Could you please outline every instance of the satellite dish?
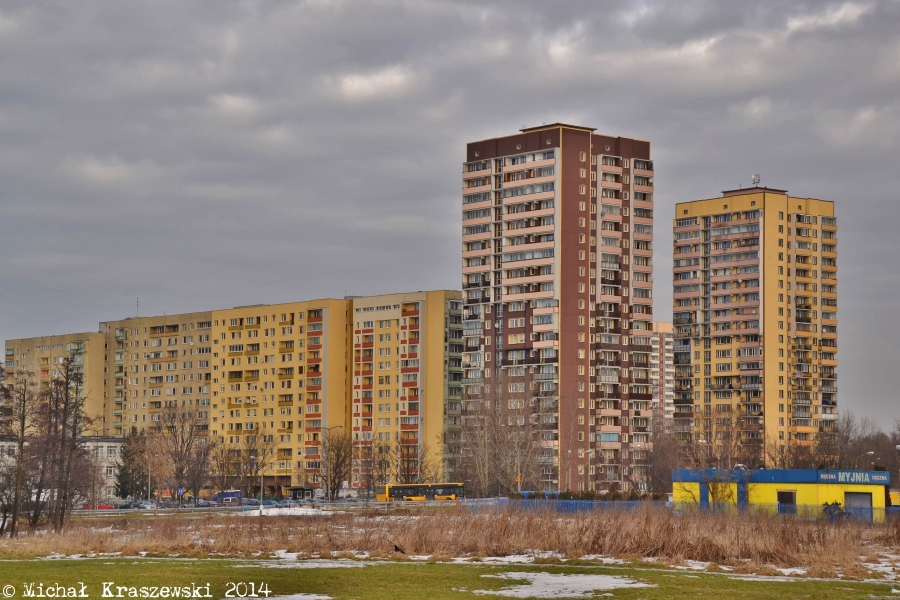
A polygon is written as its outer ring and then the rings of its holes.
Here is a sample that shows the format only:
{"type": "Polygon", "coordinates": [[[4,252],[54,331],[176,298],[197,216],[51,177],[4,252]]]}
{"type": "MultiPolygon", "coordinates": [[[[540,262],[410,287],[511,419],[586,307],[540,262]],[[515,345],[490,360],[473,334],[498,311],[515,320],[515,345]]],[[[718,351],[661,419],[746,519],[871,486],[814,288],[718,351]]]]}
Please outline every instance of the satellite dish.
{"type": "Polygon", "coordinates": [[[753,174],[751,178],[752,184],[755,186],[759,184],[760,182],[760,175],[758,174],[753,174]]]}

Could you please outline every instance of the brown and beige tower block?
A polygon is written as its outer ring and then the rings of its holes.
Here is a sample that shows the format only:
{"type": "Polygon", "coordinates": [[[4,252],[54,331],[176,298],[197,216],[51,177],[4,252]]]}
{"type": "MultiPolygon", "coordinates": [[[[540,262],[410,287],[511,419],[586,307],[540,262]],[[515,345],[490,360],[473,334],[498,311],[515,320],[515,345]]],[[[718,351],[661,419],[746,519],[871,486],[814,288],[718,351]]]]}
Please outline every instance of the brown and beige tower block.
{"type": "Polygon", "coordinates": [[[524,129],[513,135],[468,143],[462,177],[462,272],[465,313],[464,383],[467,398],[475,399],[502,389],[502,406],[515,406],[528,395],[529,417],[540,429],[541,486],[545,489],[600,490],[640,487],[647,445],[650,441],[652,397],[650,371],[652,324],[653,165],[649,142],[597,134],[590,128],[561,124],[524,129]]]}

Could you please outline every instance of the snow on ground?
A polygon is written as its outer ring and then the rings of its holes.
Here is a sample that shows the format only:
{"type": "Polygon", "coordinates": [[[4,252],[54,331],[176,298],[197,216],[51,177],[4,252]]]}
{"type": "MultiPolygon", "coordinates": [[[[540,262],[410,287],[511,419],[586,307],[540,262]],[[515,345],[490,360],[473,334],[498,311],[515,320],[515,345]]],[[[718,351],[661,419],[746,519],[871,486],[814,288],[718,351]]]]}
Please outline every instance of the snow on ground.
{"type": "Polygon", "coordinates": [[[897,580],[898,564],[898,556],[890,554],[881,554],[878,559],[878,563],[870,562],[865,562],[865,557],[860,557],[862,561],[862,566],[873,572],[878,574],[884,579],[892,581],[897,580]]]}
{"type": "Polygon", "coordinates": [[[535,560],[533,555],[523,555],[512,555],[500,557],[483,557],[481,560],[482,563],[491,564],[530,564],[535,560]]]}
{"type": "Polygon", "coordinates": [[[613,564],[618,565],[625,564],[625,561],[623,559],[613,558],[605,556],[599,555],[584,555],[579,558],[580,560],[600,562],[603,564],[613,564]]]}
{"type": "Polygon", "coordinates": [[[756,581],[775,582],[798,582],[806,580],[794,577],[747,574],[743,575],[728,575],[728,578],[732,580],[758,582],[756,581]]]}
{"type": "Polygon", "coordinates": [[[624,577],[586,574],[553,574],[545,572],[532,573],[526,572],[512,572],[496,575],[482,575],[486,577],[524,582],[497,590],[474,590],[473,593],[481,595],[495,595],[516,598],[586,598],[593,597],[595,592],[627,588],[650,588],[655,586],[624,577]]]}
{"type": "Polygon", "coordinates": [[[535,559],[557,559],[563,562],[567,560],[562,554],[556,552],[546,551],[534,551],[526,550],[524,553],[504,556],[478,557],[469,556],[453,558],[451,562],[458,563],[467,563],[478,562],[490,564],[528,564],[533,563],[535,559]]]}
{"type": "Polygon", "coordinates": [[[378,564],[375,562],[365,562],[347,559],[317,559],[303,560],[290,559],[277,561],[269,560],[261,560],[237,563],[232,566],[239,568],[283,568],[304,569],[327,568],[354,568],[363,567],[373,564],[378,564]]]}
{"type": "MultiPolygon", "coordinates": [[[[330,515],[334,513],[331,511],[325,512],[317,508],[305,507],[293,507],[289,508],[263,508],[263,516],[301,516],[330,515]]],[[[241,516],[260,516],[260,512],[258,508],[251,508],[237,513],[241,516]]]]}
{"type": "Polygon", "coordinates": [[[775,570],[780,571],[784,576],[804,575],[808,572],[806,568],[779,568],[775,567],[775,570]]]}
{"type": "Polygon", "coordinates": [[[687,569],[698,571],[706,570],[710,565],[712,563],[699,561],[689,560],[685,560],[684,562],[686,566],[676,566],[675,569],[685,570],[689,570],[687,569]]]}

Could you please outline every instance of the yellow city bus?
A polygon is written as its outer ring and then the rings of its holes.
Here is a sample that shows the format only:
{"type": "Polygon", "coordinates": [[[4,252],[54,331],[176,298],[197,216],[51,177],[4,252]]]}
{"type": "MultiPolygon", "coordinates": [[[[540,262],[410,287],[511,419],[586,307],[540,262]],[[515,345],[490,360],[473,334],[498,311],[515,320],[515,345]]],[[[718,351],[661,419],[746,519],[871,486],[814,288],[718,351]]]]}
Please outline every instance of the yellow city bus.
{"type": "Polygon", "coordinates": [[[383,486],[375,486],[376,501],[380,502],[393,501],[409,501],[454,500],[464,497],[464,483],[434,483],[432,484],[394,484],[383,486]]]}

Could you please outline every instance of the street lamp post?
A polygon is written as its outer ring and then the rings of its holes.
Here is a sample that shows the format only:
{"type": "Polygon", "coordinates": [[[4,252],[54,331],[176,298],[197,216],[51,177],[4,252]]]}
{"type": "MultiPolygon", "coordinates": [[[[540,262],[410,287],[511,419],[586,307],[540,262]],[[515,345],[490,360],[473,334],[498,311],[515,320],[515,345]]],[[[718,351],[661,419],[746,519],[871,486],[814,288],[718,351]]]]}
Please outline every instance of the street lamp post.
{"type": "Polygon", "coordinates": [[[263,516],[263,468],[261,461],[257,461],[257,457],[255,455],[251,455],[250,458],[252,462],[256,465],[260,472],[260,482],[259,505],[259,515],[263,516]]]}
{"type": "Polygon", "coordinates": [[[872,456],[875,454],[874,451],[869,451],[860,455],[856,458],[855,465],[855,466],[858,471],[858,460],[864,456],[872,456]]]}
{"type": "Polygon", "coordinates": [[[150,502],[151,496],[151,476],[152,462],[151,458],[159,456],[155,454],[152,455],[148,453],[148,484],[147,497],[147,501],[150,502]]]}

